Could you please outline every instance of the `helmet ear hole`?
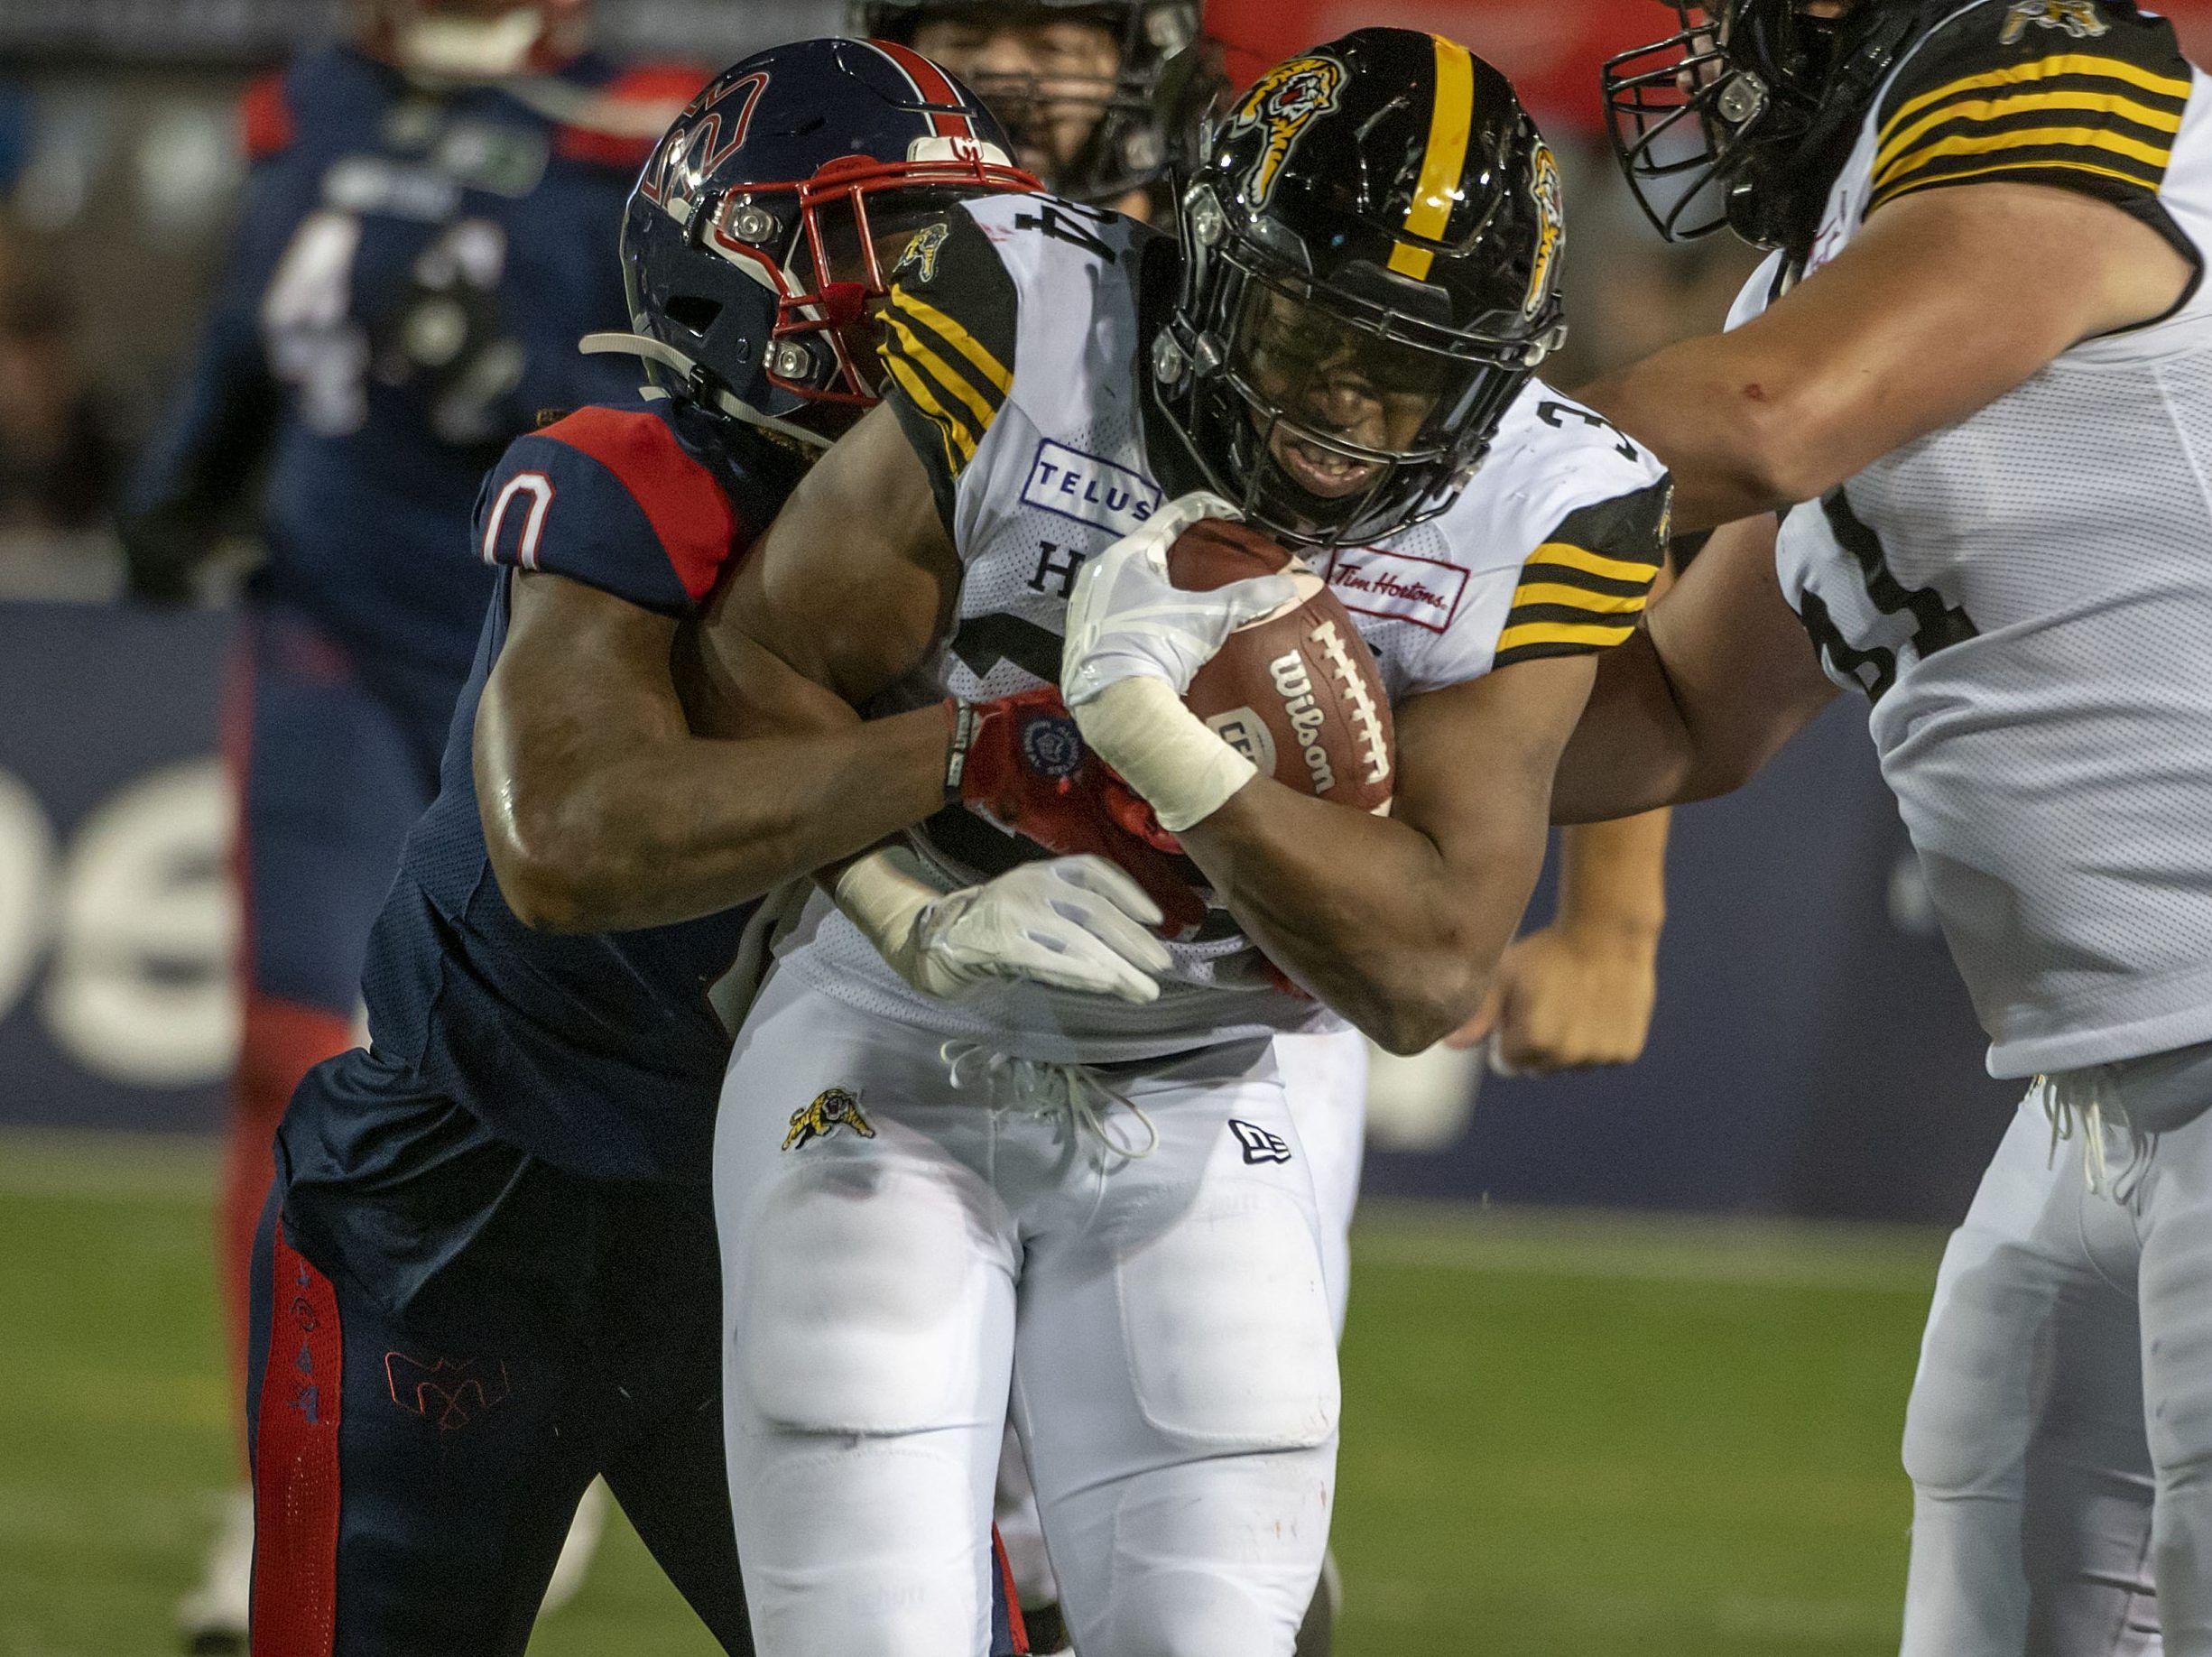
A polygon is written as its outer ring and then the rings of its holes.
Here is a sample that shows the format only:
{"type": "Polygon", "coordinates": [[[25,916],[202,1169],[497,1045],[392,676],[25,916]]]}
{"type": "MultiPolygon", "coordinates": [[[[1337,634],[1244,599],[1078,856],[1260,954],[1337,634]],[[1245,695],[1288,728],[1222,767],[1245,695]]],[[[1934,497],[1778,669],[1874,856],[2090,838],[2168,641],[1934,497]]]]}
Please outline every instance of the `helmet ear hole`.
{"type": "Polygon", "coordinates": [[[722,301],[701,295],[683,295],[670,300],[662,309],[669,319],[690,333],[702,338],[709,332],[724,309],[722,301]]]}

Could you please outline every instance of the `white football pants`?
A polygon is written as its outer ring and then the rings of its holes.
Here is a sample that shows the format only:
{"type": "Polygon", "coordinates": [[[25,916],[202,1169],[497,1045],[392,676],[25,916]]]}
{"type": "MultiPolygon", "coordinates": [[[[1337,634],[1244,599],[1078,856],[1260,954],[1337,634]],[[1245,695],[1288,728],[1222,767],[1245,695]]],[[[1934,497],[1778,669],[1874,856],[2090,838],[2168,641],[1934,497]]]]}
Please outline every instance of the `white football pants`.
{"type": "MultiPolygon", "coordinates": [[[[1286,1033],[1274,1038],[1275,1061],[1314,1191],[1322,1252],[1322,1267],[1337,1338],[1343,1338],[1348,1291],[1348,1231],[1356,1204],[1364,1157],[1369,1050],[1365,1038],[1352,1029],[1321,1033],[1286,1033]]],[[[1020,1604],[1032,1609],[1058,1602],[1059,1590],[1045,1546],[1036,1498],[1012,1427],[1005,1437],[994,1512],[1020,1604]]]]}
{"type": "Polygon", "coordinates": [[[1332,1494],[1338,1398],[1330,1315],[1310,1183],[1268,1042],[1253,1041],[1146,1065],[1068,1070],[1016,1063],[852,1008],[780,974],[770,980],[739,1037],[723,1096],[714,1163],[726,1293],[726,1402],[733,1500],[756,1639],[764,1657],[980,1657],[988,1641],[987,1545],[995,1478],[1008,1405],[1027,1452],[1067,1620],[1086,1657],[1287,1657],[1322,1566],[1332,1494]]]}
{"type": "Polygon", "coordinates": [[[2212,1657],[2212,1115],[2202,1114],[2207,1065],[2200,1051],[2055,1078],[2068,1139],[2055,1146],[2044,1091],[2031,1090],[1944,1255],[1908,1415],[1903,1456],[1916,1490],[1903,1649],[1905,1657],[2212,1657]]]}

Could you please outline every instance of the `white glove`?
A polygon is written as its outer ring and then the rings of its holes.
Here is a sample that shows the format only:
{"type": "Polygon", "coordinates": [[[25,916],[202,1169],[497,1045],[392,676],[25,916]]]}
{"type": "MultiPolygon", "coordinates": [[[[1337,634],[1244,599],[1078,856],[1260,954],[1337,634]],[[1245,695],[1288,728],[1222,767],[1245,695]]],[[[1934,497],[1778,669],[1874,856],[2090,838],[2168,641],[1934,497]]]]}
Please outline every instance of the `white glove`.
{"type": "Polygon", "coordinates": [[[1149,928],[1161,923],[1162,913],[1134,881],[1106,859],[1091,855],[1024,865],[978,885],[946,893],[922,877],[918,858],[902,848],[885,848],[852,864],[838,880],[834,899],[902,977],[917,989],[938,999],[958,1001],[992,984],[1029,981],[1064,990],[1106,995],[1145,1004],[1159,996],[1158,977],[1171,966],[1168,950],[1149,928]]]}
{"type": "Polygon", "coordinates": [[[1295,599],[1297,588],[1287,575],[1258,577],[1201,593],[1175,588],[1167,570],[1166,551],[1185,530],[1203,518],[1241,518],[1239,511],[1217,495],[1199,490],[1178,498],[1137,531],[1086,562],[1071,596],[1062,666],[1062,694],[1087,744],[1152,806],[1162,827],[1177,834],[1211,815],[1257,773],[1254,765],[1188,710],[1180,699],[1201,667],[1213,657],[1235,629],[1295,599]]]}
{"type": "Polygon", "coordinates": [[[1295,584],[1285,575],[1256,577],[1202,593],[1174,587],[1167,568],[1167,550],[1190,525],[1208,518],[1238,519],[1243,514],[1225,499],[1206,491],[1194,491],[1169,504],[1141,528],[1084,563],[1068,606],[1061,685],[1064,700],[1074,710],[1120,680],[1140,676],[1163,680],[1180,697],[1234,629],[1290,602],[1296,597],[1295,584]]]}

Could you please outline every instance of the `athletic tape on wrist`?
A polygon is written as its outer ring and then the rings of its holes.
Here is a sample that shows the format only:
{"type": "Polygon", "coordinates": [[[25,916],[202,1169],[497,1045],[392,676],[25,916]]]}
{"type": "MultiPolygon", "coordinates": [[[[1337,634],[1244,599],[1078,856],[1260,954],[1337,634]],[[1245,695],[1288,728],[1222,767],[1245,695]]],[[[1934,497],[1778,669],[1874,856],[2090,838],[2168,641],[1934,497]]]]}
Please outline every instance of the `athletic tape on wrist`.
{"type": "Polygon", "coordinates": [[[914,854],[902,847],[883,847],[849,865],[837,881],[833,901],[887,960],[902,971],[912,951],[915,920],[942,892],[921,877],[914,854]]]}
{"type": "Polygon", "coordinates": [[[1118,680],[1072,711],[1086,740],[1152,808],[1163,828],[1177,834],[1210,816],[1258,773],[1255,766],[1189,711],[1171,686],[1157,678],[1140,676],[1118,680]]]}

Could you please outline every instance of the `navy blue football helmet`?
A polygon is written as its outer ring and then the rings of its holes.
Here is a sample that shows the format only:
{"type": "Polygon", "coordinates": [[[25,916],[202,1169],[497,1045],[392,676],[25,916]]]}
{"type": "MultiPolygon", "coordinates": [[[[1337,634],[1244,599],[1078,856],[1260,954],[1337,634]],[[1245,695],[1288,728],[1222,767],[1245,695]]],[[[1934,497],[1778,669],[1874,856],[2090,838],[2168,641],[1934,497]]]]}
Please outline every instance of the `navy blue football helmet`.
{"type": "Polygon", "coordinates": [[[872,317],[889,293],[885,276],[906,236],[964,197],[1039,190],[1038,181],[1012,165],[1007,135],[974,96],[927,59],[897,43],[823,38],[775,48],[743,60],[710,82],[673,125],[646,165],[626,207],[622,247],[634,334],[591,336],[586,349],[631,351],[645,358],[655,384],[705,409],[819,447],[880,396],[872,317]]]}

